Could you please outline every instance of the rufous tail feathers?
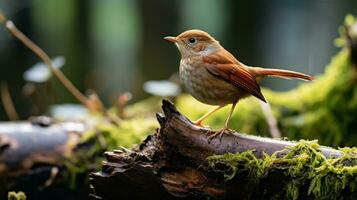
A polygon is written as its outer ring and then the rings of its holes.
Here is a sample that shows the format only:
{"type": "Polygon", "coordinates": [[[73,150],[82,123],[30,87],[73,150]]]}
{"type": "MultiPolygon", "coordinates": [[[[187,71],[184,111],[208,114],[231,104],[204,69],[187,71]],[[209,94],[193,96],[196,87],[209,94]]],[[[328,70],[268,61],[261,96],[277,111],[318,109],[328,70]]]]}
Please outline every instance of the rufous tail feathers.
{"type": "Polygon", "coordinates": [[[309,75],[297,72],[286,70],[276,69],[264,68],[256,67],[252,67],[252,68],[256,76],[270,76],[283,78],[288,79],[302,79],[300,80],[310,81],[314,80],[314,77],[309,75]]]}

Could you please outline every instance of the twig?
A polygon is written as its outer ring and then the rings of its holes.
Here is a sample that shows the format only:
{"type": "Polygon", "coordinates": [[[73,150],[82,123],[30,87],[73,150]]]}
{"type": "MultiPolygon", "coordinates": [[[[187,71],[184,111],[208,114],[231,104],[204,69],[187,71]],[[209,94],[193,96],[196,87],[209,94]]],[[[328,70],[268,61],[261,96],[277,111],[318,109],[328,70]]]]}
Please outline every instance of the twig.
{"type": "Polygon", "coordinates": [[[17,113],[11,97],[8,86],[7,85],[5,82],[2,82],[1,85],[1,98],[3,103],[4,109],[9,119],[13,121],[18,120],[19,120],[19,117],[17,113]]]}
{"type": "Polygon", "coordinates": [[[269,125],[269,130],[272,137],[273,138],[281,138],[281,134],[279,129],[277,125],[277,121],[273,114],[269,103],[265,103],[260,101],[260,104],[264,115],[267,121],[268,127],[269,125]]]}
{"type": "Polygon", "coordinates": [[[0,23],[3,23],[7,29],[13,36],[19,40],[34,53],[48,66],[51,71],[67,89],[76,99],[84,105],[86,106],[87,104],[87,100],[86,96],[81,93],[67,78],[61,71],[54,67],[50,58],[44,51],[20,31],[18,30],[12,21],[6,19],[6,18],[2,12],[0,10],[0,23]]]}

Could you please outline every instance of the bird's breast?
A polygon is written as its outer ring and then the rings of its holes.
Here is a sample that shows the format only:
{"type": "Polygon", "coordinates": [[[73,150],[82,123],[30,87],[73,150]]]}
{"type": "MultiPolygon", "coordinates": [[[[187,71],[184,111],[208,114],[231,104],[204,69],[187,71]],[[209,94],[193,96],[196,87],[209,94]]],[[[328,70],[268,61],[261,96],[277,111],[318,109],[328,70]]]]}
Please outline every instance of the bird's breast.
{"type": "Polygon", "coordinates": [[[195,98],[200,101],[207,104],[214,105],[224,105],[232,103],[240,98],[244,95],[241,90],[240,90],[231,84],[210,74],[204,66],[202,59],[196,58],[188,58],[180,60],[180,70],[179,68],[180,75],[180,79],[182,83],[190,94],[195,98]]]}

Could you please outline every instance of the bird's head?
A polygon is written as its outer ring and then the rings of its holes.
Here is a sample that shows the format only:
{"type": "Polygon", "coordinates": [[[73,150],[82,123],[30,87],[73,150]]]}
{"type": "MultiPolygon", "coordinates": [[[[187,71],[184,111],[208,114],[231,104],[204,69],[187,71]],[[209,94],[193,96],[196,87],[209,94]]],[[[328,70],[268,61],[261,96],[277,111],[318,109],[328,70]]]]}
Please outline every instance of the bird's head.
{"type": "Polygon", "coordinates": [[[211,36],[206,32],[199,30],[188,30],[175,37],[169,36],[163,38],[166,40],[175,43],[179,50],[181,54],[181,57],[184,58],[192,56],[203,55],[208,55],[220,49],[221,47],[218,41],[217,41],[211,36]]]}

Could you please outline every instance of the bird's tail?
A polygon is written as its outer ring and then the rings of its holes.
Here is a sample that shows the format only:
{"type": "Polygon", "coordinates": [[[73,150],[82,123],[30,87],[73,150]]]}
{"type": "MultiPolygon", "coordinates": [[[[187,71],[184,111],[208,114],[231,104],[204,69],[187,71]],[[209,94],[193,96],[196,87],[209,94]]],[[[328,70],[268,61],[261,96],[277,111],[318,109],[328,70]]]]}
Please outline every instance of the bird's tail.
{"type": "Polygon", "coordinates": [[[283,78],[288,79],[299,79],[307,81],[311,81],[314,80],[314,77],[309,75],[298,72],[291,71],[287,70],[275,69],[266,68],[254,67],[252,68],[256,76],[270,76],[283,78]]]}

